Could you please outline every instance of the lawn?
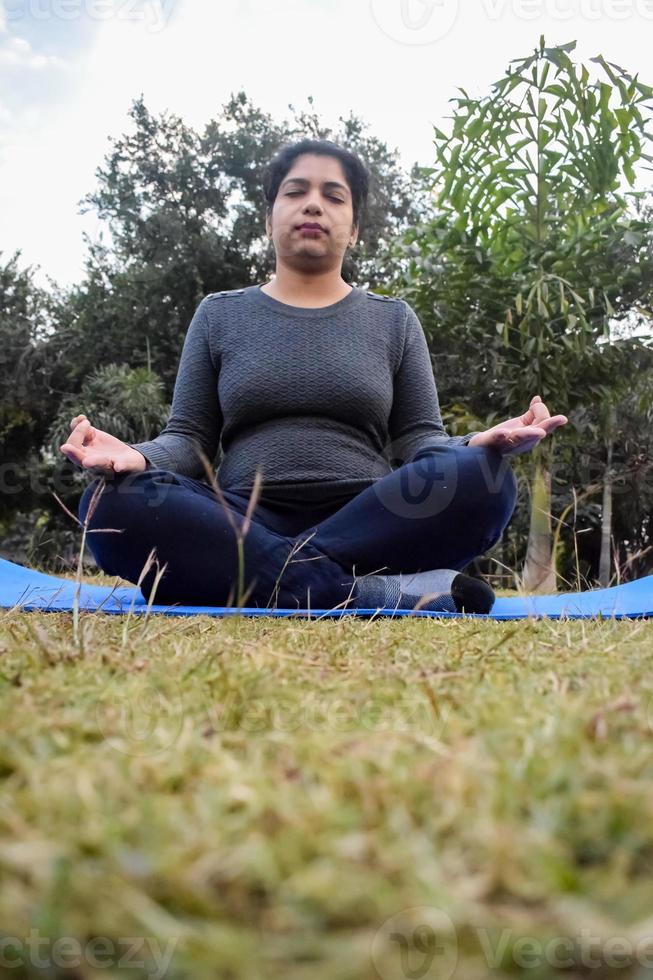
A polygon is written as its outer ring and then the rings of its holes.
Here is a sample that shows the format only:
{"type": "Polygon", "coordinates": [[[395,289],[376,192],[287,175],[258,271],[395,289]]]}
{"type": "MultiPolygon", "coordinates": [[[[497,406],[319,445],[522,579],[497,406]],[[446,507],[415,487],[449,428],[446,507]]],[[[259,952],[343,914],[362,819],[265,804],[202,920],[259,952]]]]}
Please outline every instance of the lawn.
{"type": "Polygon", "coordinates": [[[471,980],[489,977],[650,977],[653,967],[653,623],[646,621],[487,622],[439,619],[285,621],[268,618],[119,617],[82,613],[76,643],[70,615],[6,612],[0,616],[2,727],[0,734],[0,973],[16,978],[166,977],[172,980],[372,980],[471,980]]]}

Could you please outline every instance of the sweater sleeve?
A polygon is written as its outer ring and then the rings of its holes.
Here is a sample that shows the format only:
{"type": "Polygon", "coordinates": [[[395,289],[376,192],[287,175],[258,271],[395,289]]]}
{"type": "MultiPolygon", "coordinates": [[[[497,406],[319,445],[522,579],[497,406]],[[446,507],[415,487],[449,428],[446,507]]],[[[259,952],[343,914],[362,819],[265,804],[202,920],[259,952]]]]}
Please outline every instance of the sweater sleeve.
{"type": "Polygon", "coordinates": [[[389,420],[390,447],[388,455],[392,466],[398,466],[410,461],[422,450],[430,446],[451,445],[466,445],[476,432],[471,432],[463,436],[448,436],[442,421],[435,379],[426,340],[422,326],[414,310],[406,303],[406,315],[404,345],[401,360],[394,379],[393,404],[389,420]]]}
{"type": "Polygon", "coordinates": [[[161,433],[152,440],[129,445],[143,454],[148,464],[146,468],[162,468],[197,479],[205,478],[207,474],[198,451],[203,451],[212,466],[216,454],[223,422],[218,395],[218,370],[213,361],[209,340],[209,326],[205,299],[195,312],[185,337],[174,388],[171,410],[168,421],[161,433]]]}

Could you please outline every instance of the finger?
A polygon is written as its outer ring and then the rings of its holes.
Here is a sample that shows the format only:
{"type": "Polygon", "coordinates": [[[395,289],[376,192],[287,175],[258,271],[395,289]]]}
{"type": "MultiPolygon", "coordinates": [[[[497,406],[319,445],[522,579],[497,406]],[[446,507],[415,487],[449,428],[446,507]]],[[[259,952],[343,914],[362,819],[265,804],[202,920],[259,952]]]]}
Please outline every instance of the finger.
{"type": "Polygon", "coordinates": [[[72,419],[71,424],[71,430],[74,429],[79,422],[87,418],[84,414],[81,414],[72,419]]]}
{"type": "Polygon", "coordinates": [[[564,425],[569,420],[564,416],[561,415],[546,419],[539,425],[526,426],[513,432],[508,434],[510,438],[506,443],[507,450],[502,450],[512,453],[520,453],[528,451],[550,433],[560,426],[564,425]]]}
{"type": "Polygon", "coordinates": [[[84,418],[80,424],[80,425],[85,424],[85,428],[83,431],[83,440],[82,445],[87,446],[91,442],[95,434],[95,430],[88,419],[84,418]]]}
{"type": "Polygon", "coordinates": [[[535,394],[531,399],[529,408],[521,417],[522,424],[528,426],[537,423],[540,418],[548,416],[548,411],[542,402],[541,396],[535,394]],[[541,406],[545,409],[546,415],[542,415],[541,406]]]}
{"type": "Polygon", "coordinates": [[[540,423],[541,427],[546,429],[547,433],[554,431],[556,428],[560,427],[568,422],[568,418],[563,415],[558,415],[544,420],[540,423]]]}
{"type": "Polygon", "coordinates": [[[69,443],[80,448],[83,447],[85,439],[88,435],[88,431],[90,428],[90,422],[86,419],[82,419],[71,433],[68,440],[69,443]]]}
{"type": "Polygon", "coordinates": [[[542,426],[531,425],[501,433],[505,440],[511,444],[517,444],[532,438],[541,438],[546,435],[546,429],[542,426]]]}
{"type": "Polygon", "coordinates": [[[550,413],[545,404],[541,401],[532,404],[532,408],[534,419],[534,424],[538,424],[545,419],[550,418],[550,413]]]}
{"type": "Polygon", "coordinates": [[[114,465],[112,460],[104,454],[101,455],[96,452],[92,452],[68,442],[62,445],[60,449],[67,457],[70,461],[86,470],[97,469],[104,473],[109,473],[114,471],[114,465]]]}
{"type": "Polygon", "coordinates": [[[78,447],[68,442],[59,447],[61,452],[73,463],[77,465],[82,465],[83,454],[78,447]]]}
{"type": "Polygon", "coordinates": [[[67,444],[62,449],[69,460],[74,464],[84,469],[98,469],[104,472],[111,472],[113,468],[112,464],[107,462],[105,457],[98,458],[97,455],[89,454],[83,450],[81,451],[76,447],[67,444]]]}
{"type": "Polygon", "coordinates": [[[531,398],[529,406],[526,412],[522,415],[521,420],[524,425],[528,425],[532,424],[537,412],[537,408],[541,401],[540,395],[536,395],[531,398]]]}
{"type": "Polygon", "coordinates": [[[114,468],[113,460],[105,454],[99,454],[96,452],[92,452],[86,451],[83,458],[83,466],[86,468],[98,468],[103,470],[112,471],[114,468]]]}
{"type": "Polygon", "coordinates": [[[508,432],[500,433],[499,445],[498,447],[503,454],[515,454],[528,451],[546,436],[546,431],[543,427],[537,426],[523,426],[525,427],[508,432]]]}

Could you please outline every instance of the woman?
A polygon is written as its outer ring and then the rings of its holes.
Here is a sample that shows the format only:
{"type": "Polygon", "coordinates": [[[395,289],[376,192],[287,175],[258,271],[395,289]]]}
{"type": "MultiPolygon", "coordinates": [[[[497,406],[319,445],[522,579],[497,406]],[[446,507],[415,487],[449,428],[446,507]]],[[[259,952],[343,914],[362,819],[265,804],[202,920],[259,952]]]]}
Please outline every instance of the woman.
{"type": "MultiPolygon", "coordinates": [[[[330,141],[304,140],[282,148],[265,173],[266,228],[276,253],[276,275],[270,283],[208,295],[197,308],[184,341],[169,420],[159,437],[131,445],[95,428],[83,414],[72,420],[70,438],[59,449],[76,464],[111,476],[88,523],[90,530],[112,528],[124,532],[89,534],[90,549],[102,570],[137,583],[152,549],[165,569],[156,590],[156,602],[218,605],[231,604],[237,580],[248,587],[247,605],[310,608],[414,608],[487,613],[495,598],[489,585],[460,571],[498,541],[513,512],[517,494],[516,479],[505,457],[528,450],[567,419],[551,415],[537,395],[524,415],[468,436],[449,437],[443,427],[426,340],[418,317],[407,303],[347,285],[340,273],[347,248],[356,243],[370,175],[356,155],[330,141]],[[206,475],[221,443],[223,457],[217,472],[218,493],[206,475]],[[263,485],[249,524],[244,520],[258,473],[263,485]],[[244,538],[244,577],[240,581],[235,526],[244,538]]],[[[79,505],[79,519],[85,522],[97,479],[86,488],[79,505]]],[[[140,583],[143,596],[149,600],[156,572],[153,565],[140,583]]]]}

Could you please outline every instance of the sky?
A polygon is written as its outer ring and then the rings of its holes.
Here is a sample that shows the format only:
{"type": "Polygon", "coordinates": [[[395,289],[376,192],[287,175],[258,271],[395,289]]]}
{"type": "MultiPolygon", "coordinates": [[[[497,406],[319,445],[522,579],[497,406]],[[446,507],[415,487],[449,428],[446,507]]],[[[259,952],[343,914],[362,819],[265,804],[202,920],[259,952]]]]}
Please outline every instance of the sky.
{"type": "Polygon", "coordinates": [[[35,282],[46,287],[50,278],[64,288],[82,280],[86,248],[83,233],[96,241],[103,225],[93,213],[80,214],[80,199],[97,187],[96,170],[110,151],[110,139],[132,131],[129,106],[142,94],[151,113],[173,112],[200,131],[241,88],[256,106],[280,121],[292,118],[288,105],[309,109],[308,96],[323,121],[337,129],[339,117],[353,113],[369,124],[369,133],[384,141],[405,167],[432,164],[432,127],[444,125],[460,86],[475,96],[484,96],[512,61],[532,53],[543,33],[548,46],[577,40],[573,60],[585,62],[599,54],[653,85],[653,0],[142,0],[0,0],[0,263],[20,248],[19,268],[32,266],[35,282]]]}

